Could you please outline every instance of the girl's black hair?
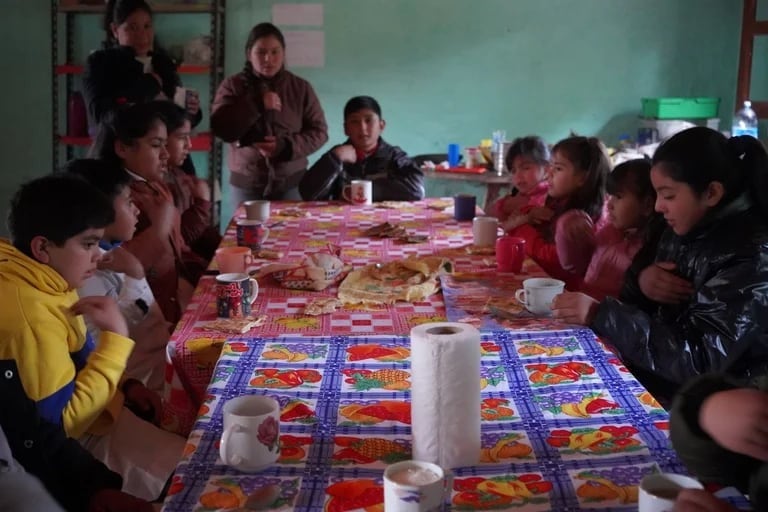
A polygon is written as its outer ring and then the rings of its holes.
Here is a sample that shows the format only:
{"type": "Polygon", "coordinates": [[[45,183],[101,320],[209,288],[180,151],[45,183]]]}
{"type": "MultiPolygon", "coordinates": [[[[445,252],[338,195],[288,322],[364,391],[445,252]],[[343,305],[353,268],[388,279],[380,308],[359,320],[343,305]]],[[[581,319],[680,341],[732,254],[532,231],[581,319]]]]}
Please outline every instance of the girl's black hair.
{"type": "Polygon", "coordinates": [[[572,164],[577,172],[585,173],[586,179],[583,185],[567,200],[566,209],[579,209],[584,211],[595,221],[600,218],[605,200],[605,190],[607,178],[611,170],[611,163],[606,153],[604,146],[600,140],[594,137],[574,136],[559,141],[552,149],[552,154],[559,152],[572,164]]]}
{"type": "Polygon", "coordinates": [[[514,159],[521,156],[532,160],[540,165],[546,165],[550,163],[551,155],[549,148],[542,138],[538,136],[529,135],[524,137],[516,138],[510,146],[505,157],[505,164],[508,170],[512,170],[514,159]]]}
{"type": "Polygon", "coordinates": [[[151,102],[134,104],[124,108],[113,111],[100,124],[96,139],[89,152],[89,157],[103,160],[111,165],[122,166],[121,159],[114,150],[115,142],[119,141],[129,146],[147,134],[152,127],[158,122],[166,123],[161,113],[162,105],[168,102],[160,101],[151,102]]]}
{"type": "Polygon", "coordinates": [[[256,25],[251,29],[245,44],[245,51],[246,61],[244,66],[244,70],[253,74],[253,68],[250,62],[249,57],[252,48],[257,41],[262,38],[272,36],[277,39],[284,50],[286,46],[284,36],[278,27],[271,23],[264,22],[256,25]]]}
{"type": "Polygon", "coordinates": [[[103,23],[103,28],[106,34],[105,47],[113,46],[117,44],[111,29],[112,24],[120,25],[137,10],[144,10],[151,18],[153,13],[151,8],[145,0],[108,0],[105,7],[105,13],[103,23]]]}
{"type": "Polygon", "coordinates": [[[738,197],[747,192],[764,217],[768,220],[768,154],[761,142],[750,136],[739,136],[728,139],[718,131],[703,127],[694,127],[680,132],[663,143],[654,154],[653,164],[660,166],[665,174],[674,180],[689,185],[697,195],[701,195],[713,181],[723,184],[724,195],[718,207],[726,205],[738,197]]]}
{"type": "MultiPolygon", "coordinates": [[[[608,177],[606,190],[609,195],[616,195],[626,193],[631,193],[640,201],[650,200],[652,205],[656,202],[656,192],[650,179],[651,161],[648,157],[626,161],[616,166],[608,177]]],[[[650,244],[655,248],[667,225],[661,214],[652,209],[651,213],[642,229],[643,245],[650,244]]]]}
{"type": "Polygon", "coordinates": [[[159,114],[163,119],[169,134],[182,126],[185,121],[193,122],[186,110],[175,103],[170,101],[154,101],[159,114]]]}
{"type": "Polygon", "coordinates": [[[606,188],[607,193],[611,195],[616,195],[624,192],[628,192],[636,196],[639,200],[650,199],[655,201],[656,193],[650,180],[651,160],[647,158],[641,158],[626,161],[619,164],[609,173],[606,188]]]}

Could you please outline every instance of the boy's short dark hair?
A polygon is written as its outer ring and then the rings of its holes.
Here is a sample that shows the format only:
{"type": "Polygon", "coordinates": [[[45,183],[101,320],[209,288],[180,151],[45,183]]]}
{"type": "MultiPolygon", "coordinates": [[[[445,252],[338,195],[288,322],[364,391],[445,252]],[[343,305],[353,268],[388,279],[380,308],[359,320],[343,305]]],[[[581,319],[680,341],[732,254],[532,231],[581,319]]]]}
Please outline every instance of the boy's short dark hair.
{"type": "Polygon", "coordinates": [[[114,200],[125,188],[129,186],[132,180],[130,176],[123,168],[115,166],[104,161],[95,159],[75,159],[66,163],[62,170],[63,173],[81,178],[97,189],[103,194],[111,200],[114,200]]]}
{"type": "Polygon", "coordinates": [[[58,246],[62,246],[69,239],[88,229],[104,228],[114,222],[115,215],[112,202],[101,192],[81,178],[65,174],[55,174],[35,179],[22,185],[12,198],[8,219],[8,226],[13,244],[18,250],[31,257],[31,240],[38,236],[43,236],[58,246]]]}
{"type": "Polygon", "coordinates": [[[349,99],[344,108],[344,119],[346,120],[347,117],[352,114],[365,109],[369,109],[376,113],[379,118],[381,118],[381,109],[379,103],[373,98],[369,96],[357,96],[349,99]]]}
{"type": "Polygon", "coordinates": [[[515,139],[510,146],[505,157],[505,163],[508,170],[512,170],[514,159],[521,156],[529,159],[540,165],[545,165],[549,164],[551,157],[549,147],[541,137],[529,135],[530,136],[520,137],[515,139]]]}

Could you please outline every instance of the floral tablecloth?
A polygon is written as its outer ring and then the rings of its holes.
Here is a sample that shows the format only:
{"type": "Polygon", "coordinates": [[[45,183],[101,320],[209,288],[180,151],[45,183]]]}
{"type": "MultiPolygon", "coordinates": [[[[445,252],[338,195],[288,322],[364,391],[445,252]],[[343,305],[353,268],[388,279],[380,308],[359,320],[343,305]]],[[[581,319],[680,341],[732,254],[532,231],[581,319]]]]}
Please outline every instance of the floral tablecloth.
{"type": "MultiPolygon", "coordinates": [[[[269,489],[280,494],[268,508],[275,510],[382,510],[382,470],[387,464],[410,458],[410,390],[409,338],[398,336],[346,336],[300,337],[253,337],[226,342],[165,503],[164,511],[207,511],[242,508],[249,497],[269,489]],[[282,456],[276,465],[258,474],[242,474],[221,464],[217,444],[222,430],[222,405],[227,399],[247,393],[271,395],[281,403],[282,456]]],[[[504,331],[484,332],[482,340],[482,409],[482,448],[478,465],[457,469],[450,500],[454,510],[507,509],[524,511],[637,510],[637,484],[643,475],[654,470],[684,472],[668,442],[668,415],[588,329],[527,332],[504,331]]]]}
{"type": "MultiPolygon", "coordinates": [[[[443,256],[451,260],[456,270],[463,272],[495,269],[495,256],[472,254],[466,249],[472,244],[472,222],[456,222],[450,208],[438,209],[451,201],[444,199],[431,199],[410,203],[388,203],[386,208],[380,205],[360,206],[328,202],[272,202],[272,216],[266,224],[273,226],[264,248],[283,252],[281,263],[301,260],[307,252],[324,251],[330,243],[340,247],[343,261],[355,267],[413,256],[443,256]],[[384,222],[402,225],[412,234],[429,236],[428,241],[412,244],[364,236],[365,229],[384,222]],[[291,216],[305,212],[307,216],[291,216]]],[[[317,317],[303,314],[304,306],[314,297],[336,297],[338,285],[319,292],[281,288],[270,276],[259,280],[260,293],[253,307],[253,316],[266,316],[265,324],[251,331],[250,335],[271,336],[284,335],[291,336],[397,334],[407,334],[414,325],[447,319],[442,293],[434,294],[423,301],[376,307],[346,306],[334,313],[317,317]]],[[[189,429],[225,340],[237,337],[205,330],[204,325],[216,318],[213,275],[202,278],[171,339],[175,346],[172,373],[169,369],[169,378],[175,381],[167,386],[165,428],[186,435],[189,429]]],[[[221,246],[235,245],[235,231],[231,222],[221,246]]],[[[527,275],[541,275],[541,270],[530,260],[526,266],[527,275]]],[[[252,270],[273,261],[257,259],[252,270]]],[[[234,220],[243,215],[242,208],[235,213],[234,220]]]]}

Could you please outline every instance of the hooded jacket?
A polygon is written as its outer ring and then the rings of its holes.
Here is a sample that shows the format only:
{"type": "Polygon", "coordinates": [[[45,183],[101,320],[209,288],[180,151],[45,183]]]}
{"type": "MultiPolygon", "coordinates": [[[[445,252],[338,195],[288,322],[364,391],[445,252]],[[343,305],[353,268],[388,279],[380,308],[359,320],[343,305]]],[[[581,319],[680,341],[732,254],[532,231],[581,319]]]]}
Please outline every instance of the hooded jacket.
{"type": "MultiPolygon", "coordinates": [[[[373,201],[410,201],[419,200],[424,197],[423,172],[403,150],[396,146],[391,146],[379,137],[378,145],[374,153],[355,163],[342,163],[331,150],[325,153],[306,173],[300,184],[300,192],[304,200],[319,200],[342,199],[342,188],[354,179],[365,179],[373,181],[373,201]]],[[[344,144],[352,144],[348,139],[344,144]]]]}
{"type": "Polygon", "coordinates": [[[7,241],[0,239],[0,360],[15,361],[24,394],[35,402],[41,418],[55,425],[62,425],[69,437],[78,437],[88,430],[96,435],[106,433],[122,407],[123,396],[117,389],[128,359],[134,345],[133,341],[115,333],[103,331],[96,348],[92,339],[87,335],[83,318],[70,313],[70,308],[78,299],[78,295],[54,269],[23,254],[7,241]]]}
{"type": "MultiPolygon", "coordinates": [[[[706,218],[688,234],[680,237],[668,228],[662,236],[655,255],[655,262],[670,261],[676,263],[678,275],[692,282],[695,292],[686,303],[672,305],[652,303],[646,299],[627,303],[608,297],[601,303],[591,327],[617,349],[622,359],[637,375],[646,387],[661,400],[672,395],[688,380],[703,373],[720,371],[746,383],[768,372],[768,228],[765,221],[745,197],[740,197],[706,218]]],[[[627,272],[622,298],[638,297],[637,268],[632,272],[627,272]]]]}

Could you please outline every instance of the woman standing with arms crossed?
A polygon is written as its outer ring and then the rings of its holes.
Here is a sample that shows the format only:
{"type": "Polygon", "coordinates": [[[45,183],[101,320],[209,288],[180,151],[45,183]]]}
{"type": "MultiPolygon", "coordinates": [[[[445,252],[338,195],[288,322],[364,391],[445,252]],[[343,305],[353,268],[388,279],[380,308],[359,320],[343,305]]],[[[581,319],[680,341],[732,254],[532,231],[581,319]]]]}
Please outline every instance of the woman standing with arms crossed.
{"type": "Polygon", "coordinates": [[[270,199],[301,200],[298,185],[307,168],[307,156],[321,147],[328,139],[326,120],[318,99],[310,84],[284,68],[285,40],[279,29],[270,23],[260,23],[251,30],[245,46],[246,61],[244,70],[223,80],[218,90],[212,107],[211,128],[214,134],[230,144],[228,164],[231,172],[230,179],[233,205],[252,199],[270,199]]]}

